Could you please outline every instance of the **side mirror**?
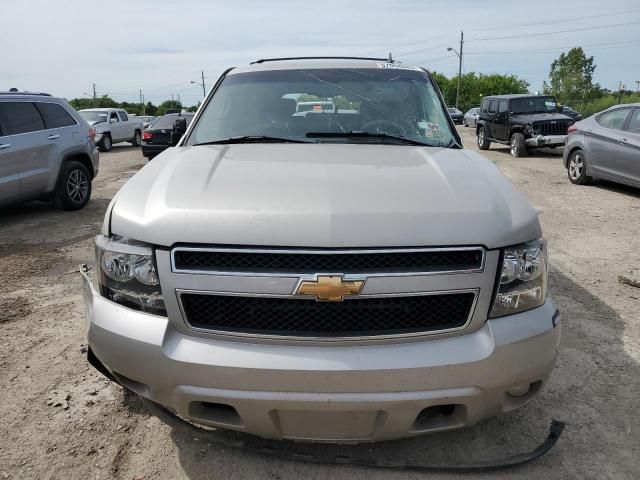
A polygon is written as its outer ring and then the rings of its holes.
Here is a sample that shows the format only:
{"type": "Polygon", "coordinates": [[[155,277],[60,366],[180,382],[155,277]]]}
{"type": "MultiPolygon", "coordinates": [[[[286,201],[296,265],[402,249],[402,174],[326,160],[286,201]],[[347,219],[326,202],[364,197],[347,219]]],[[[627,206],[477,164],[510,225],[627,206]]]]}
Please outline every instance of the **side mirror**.
{"type": "Polygon", "coordinates": [[[110,118],[110,123],[117,123],[118,120],[114,118],[110,118]]]}

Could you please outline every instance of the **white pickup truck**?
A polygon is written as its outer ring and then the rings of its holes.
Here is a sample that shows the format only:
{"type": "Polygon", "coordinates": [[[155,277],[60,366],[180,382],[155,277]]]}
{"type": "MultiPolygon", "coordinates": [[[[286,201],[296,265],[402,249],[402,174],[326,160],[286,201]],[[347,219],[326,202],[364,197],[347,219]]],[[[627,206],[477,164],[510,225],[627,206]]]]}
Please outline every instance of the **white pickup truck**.
{"type": "Polygon", "coordinates": [[[96,131],[95,141],[101,151],[105,152],[111,150],[113,144],[124,141],[129,142],[136,147],[141,145],[141,139],[143,128],[143,124],[142,120],[134,116],[129,116],[123,109],[101,108],[79,110],[79,113],[96,131]]]}

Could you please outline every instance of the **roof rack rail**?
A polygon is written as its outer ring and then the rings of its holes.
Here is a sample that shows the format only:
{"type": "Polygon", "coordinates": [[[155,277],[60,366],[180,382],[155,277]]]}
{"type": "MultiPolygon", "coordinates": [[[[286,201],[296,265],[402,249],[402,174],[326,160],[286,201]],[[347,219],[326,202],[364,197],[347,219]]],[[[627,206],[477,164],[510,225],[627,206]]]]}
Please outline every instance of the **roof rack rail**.
{"type": "Polygon", "coordinates": [[[390,60],[387,58],[367,57],[345,56],[306,56],[302,57],[294,57],[272,58],[260,59],[256,61],[251,62],[251,64],[257,64],[267,62],[279,61],[298,60],[328,60],[332,59],[345,60],[367,60],[388,62],[390,60]]]}
{"type": "Polygon", "coordinates": [[[0,91],[1,96],[2,95],[28,95],[47,96],[52,96],[51,94],[42,92],[32,92],[24,91],[10,90],[8,91],[0,91]]]}

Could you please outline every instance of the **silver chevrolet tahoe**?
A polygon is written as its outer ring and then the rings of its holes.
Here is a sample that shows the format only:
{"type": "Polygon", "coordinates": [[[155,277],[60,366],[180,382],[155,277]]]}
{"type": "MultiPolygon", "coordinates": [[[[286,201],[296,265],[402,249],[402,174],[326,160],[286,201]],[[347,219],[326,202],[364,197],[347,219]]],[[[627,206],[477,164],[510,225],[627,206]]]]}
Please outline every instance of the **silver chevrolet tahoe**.
{"type": "Polygon", "coordinates": [[[559,312],[547,293],[547,253],[536,211],[488,159],[463,147],[433,78],[423,69],[382,59],[268,59],[224,72],[177,145],[165,151],[129,180],[110,203],[97,245],[96,289],[89,268],[83,268],[88,324],[89,362],[110,378],[141,396],[146,403],[199,426],[232,429],[270,438],[331,442],[360,442],[385,440],[463,427],[522,406],[541,390],[554,367],[560,336],[559,312]],[[333,102],[334,110],[295,115],[298,101],[333,102]]]}

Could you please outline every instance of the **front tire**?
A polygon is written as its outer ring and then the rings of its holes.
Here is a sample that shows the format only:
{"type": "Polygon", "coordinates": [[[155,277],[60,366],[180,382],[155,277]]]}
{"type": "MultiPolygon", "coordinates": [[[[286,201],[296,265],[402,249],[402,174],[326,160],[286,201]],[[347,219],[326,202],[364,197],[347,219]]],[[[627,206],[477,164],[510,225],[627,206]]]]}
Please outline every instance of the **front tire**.
{"type": "Polygon", "coordinates": [[[92,189],[91,178],[90,174],[86,166],[76,160],[63,163],[57,187],[54,193],[53,203],[55,207],[69,211],[78,210],[84,208],[89,201],[92,189]]]}
{"type": "Polygon", "coordinates": [[[524,135],[518,132],[511,135],[510,146],[510,151],[511,155],[515,158],[525,156],[527,152],[524,135]]]}
{"type": "Polygon", "coordinates": [[[110,134],[106,133],[104,133],[100,141],[98,146],[101,152],[109,152],[112,148],[112,140],[110,134]]]}
{"type": "Polygon", "coordinates": [[[477,140],[478,148],[481,150],[485,150],[489,149],[491,143],[486,137],[484,127],[480,127],[477,132],[477,140]]]}
{"type": "Polygon", "coordinates": [[[133,138],[131,142],[134,147],[139,147],[141,144],[141,132],[138,130],[136,130],[133,138]]]}
{"type": "Polygon", "coordinates": [[[468,122],[467,123],[466,118],[463,122],[463,126],[465,127],[469,127],[468,122]]]}
{"type": "Polygon", "coordinates": [[[589,184],[592,180],[592,177],[587,175],[587,165],[585,156],[582,150],[578,149],[570,154],[567,166],[568,177],[572,184],[583,185],[589,184]]]}

